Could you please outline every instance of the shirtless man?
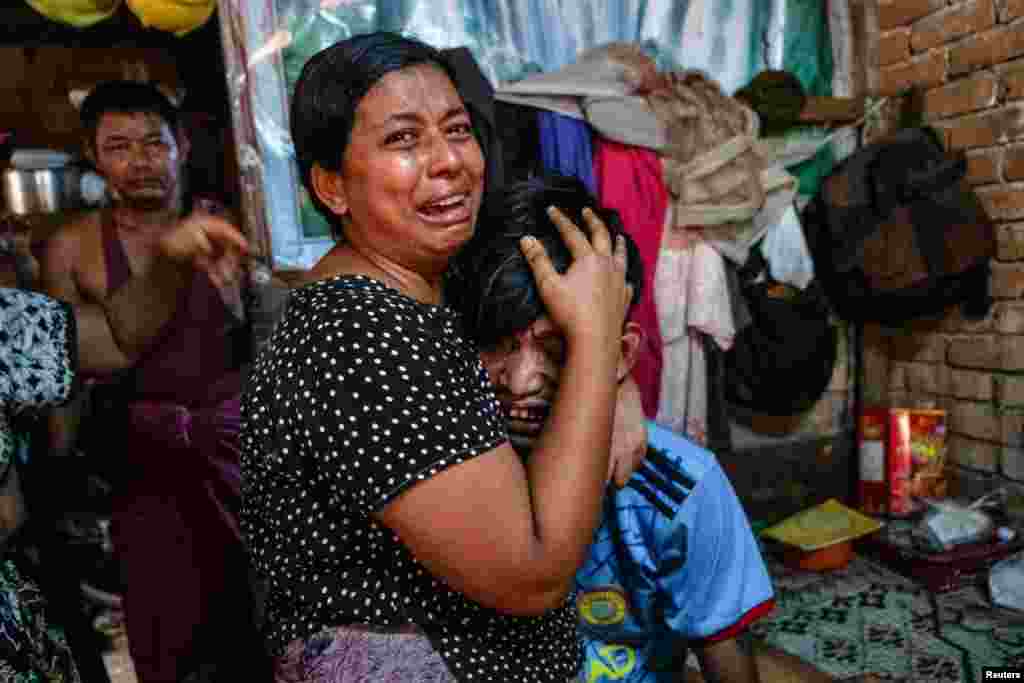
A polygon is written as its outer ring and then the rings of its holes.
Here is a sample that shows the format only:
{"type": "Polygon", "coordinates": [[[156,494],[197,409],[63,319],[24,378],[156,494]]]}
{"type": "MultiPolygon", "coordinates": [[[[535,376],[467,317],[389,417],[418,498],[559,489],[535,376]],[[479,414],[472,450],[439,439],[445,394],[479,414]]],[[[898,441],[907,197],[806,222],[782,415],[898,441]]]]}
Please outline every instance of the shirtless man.
{"type": "Polygon", "coordinates": [[[155,86],[118,80],[97,85],[81,106],[88,156],[107,181],[112,207],[88,213],[60,230],[47,244],[40,269],[44,292],[77,306],[81,337],[91,340],[89,357],[82,359],[82,370],[116,384],[126,406],[108,429],[112,449],[106,456],[117,459],[112,535],[125,583],[126,621],[132,657],[141,683],[204,680],[256,680],[257,674],[245,669],[260,651],[251,621],[245,559],[236,520],[240,489],[237,443],[242,360],[234,344],[243,319],[238,260],[222,251],[192,258],[197,239],[234,230],[229,223],[206,212],[187,211],[183,171],[190,147],[174,107],[155,86]]]}

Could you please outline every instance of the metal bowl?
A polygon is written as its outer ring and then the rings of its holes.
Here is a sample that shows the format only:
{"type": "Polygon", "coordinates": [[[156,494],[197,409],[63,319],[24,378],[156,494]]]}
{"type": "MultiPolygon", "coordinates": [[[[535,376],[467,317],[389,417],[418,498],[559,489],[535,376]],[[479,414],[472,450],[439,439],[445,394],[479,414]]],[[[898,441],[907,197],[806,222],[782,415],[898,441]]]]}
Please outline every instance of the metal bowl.
{"type": "Polygon", "coordinates": [[[3,207],[8,213],[16,215],[27,215],[43,213],[54,213],[82,207],[81,177],[82,173],[80,167],[69,165],[60,167],[36,169],[7,168],[0,172],[0,196],[3,202],[3,207]]]}

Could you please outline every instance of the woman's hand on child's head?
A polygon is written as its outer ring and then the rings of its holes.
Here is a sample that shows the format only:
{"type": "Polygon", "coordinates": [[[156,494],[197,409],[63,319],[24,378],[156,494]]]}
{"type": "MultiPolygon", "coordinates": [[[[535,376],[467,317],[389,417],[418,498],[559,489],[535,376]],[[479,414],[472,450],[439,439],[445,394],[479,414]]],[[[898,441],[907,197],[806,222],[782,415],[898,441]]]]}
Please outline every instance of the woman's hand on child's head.
{"type": "Polygon", "coordinates": [[[598,216],[588,209],[582,213],[590,231],[589,241],[582,230],[555,207],[550,207],[547,213],[558,229],[574,260],[563,275],[556,271],[542,244],[532,237],[523,238],[521,247],[537,283],[538,291],[552,319],[564,332],[568,340],[591,340],[603,343],[619,341],[632,293],[625,280],[626,264],[626,248],[624,240],[618,239],[613,247],[607,228],[598,216]]]}

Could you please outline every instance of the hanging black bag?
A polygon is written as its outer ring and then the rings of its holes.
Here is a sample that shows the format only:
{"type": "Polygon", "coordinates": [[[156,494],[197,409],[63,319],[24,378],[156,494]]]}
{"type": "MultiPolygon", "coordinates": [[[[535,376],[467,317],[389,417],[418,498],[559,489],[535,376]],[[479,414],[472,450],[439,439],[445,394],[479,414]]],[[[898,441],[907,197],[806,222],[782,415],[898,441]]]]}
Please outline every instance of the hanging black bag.
{"type": "Polygon", "coordinates": [[[751,322],[741,330],[725,357],[725,374],[726,396],[730,403],[759,414],[782,416],[796,415],[808,409],[820,399],[829,384],[837,356],[837,333],[829,318],[829,306],[819,283],[815,279],[804,290],[772,280],[758,243],[739,272],[741,293],[751,315],[751,322]]]}
{"type": "Polygon", "coordinates": [[[803,213],[802,222],[816,272],[837,315],[849,321],[899,324],[919,317],[937,314],[952,304],[961,304],[967,317],[985,317],[992,302],[988,294],[990,262],[996,251],[995,230],[981,203],[965,179],[966,161],[962,154],[947,153],[933,128],[909,127],[855,152],[829,175],[803,213]]]}

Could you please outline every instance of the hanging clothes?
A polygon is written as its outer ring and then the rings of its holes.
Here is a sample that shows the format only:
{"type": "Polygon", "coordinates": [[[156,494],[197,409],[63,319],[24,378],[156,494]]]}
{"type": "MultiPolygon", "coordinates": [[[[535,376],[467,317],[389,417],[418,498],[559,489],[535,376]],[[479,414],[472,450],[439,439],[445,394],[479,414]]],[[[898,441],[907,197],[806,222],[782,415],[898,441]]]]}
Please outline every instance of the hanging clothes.
{"type": "Polygon", "coordinates": [[[542,165],[546,170],[563,175],[576,177],[583,182],[591,193],[596,193],[592,144],[592,133],[589,127],[584,121],[549,111],[538,111],[538,120],[542,165]]]}
{"type": "Polygon", "coordinates": [[[622,143],[659,150],[667,144],[667,130],[646,101],[646,93],[662,86],[662,78],[654,61],[642,53],[638,46],[624,43],[611,43],[585,51],[576,62],[553,72],[534,74],[516,82],[499,85],[495,95],[497,100],[556,112],[578,120],[586,120],[600,136],[622,143]]]}
{"type": "Polygon", "coordinates": [[[598,195],[602,204],[619,212],[626,230],[637,245],[644,268],[643,289],[640,300],[631,313],[631,320],[642,327],[644,337],[632,375],[639,386],[645,415],[652,419],[658,412],[660,387],[662,383],[662,338],[655,298],[655,276],[668,202],[668,194],[663,184],[661,162],[657,154],[649,150],[597,138],[595,142],[594,169],[597,177],[598,195]]]}
{"type": "Polygon", "coordinates": [[[675,216],[674,230],[686,230],[699,225],[702,238],[730,260],[741,265],[745,262],[751,246],[778,222],[786,208],[791,205],[797,189],[796,180],[777,165],[771,165],[758,154],[759,123],[756,113],[737,99],[724,94],[717,82],[700,72],[684,71],[666,74],[666,86],[649,95],[648,102],[668,131],[668,146],[663,150],[664,181],[672,197],[675,216]]]}
{"type": "MultiPolygon", "coordinates": [[[[666,247],[661,250],[655,272],[654,292],[664,346],[657,423],[702,445],[707,445],[708,411],[708,369],[703,337],[707,336],[720,349],[729,350],[736,333],[729,283],[724,258],[709,243],[695,239],[681,248],[666,247]]],[[[672,208],[667,211],[666,222],[674,220],[672,208]]]]}

